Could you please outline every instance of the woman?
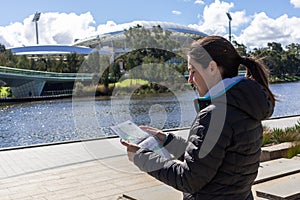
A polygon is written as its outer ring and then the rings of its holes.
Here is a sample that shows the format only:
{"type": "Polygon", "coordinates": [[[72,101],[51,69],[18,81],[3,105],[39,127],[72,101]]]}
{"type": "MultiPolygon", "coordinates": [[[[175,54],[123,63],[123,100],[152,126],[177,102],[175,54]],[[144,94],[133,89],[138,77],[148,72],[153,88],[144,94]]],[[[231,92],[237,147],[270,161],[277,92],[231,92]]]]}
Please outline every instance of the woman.
{"type": "Polygon", "coordinates": [[[124,141],[121,143],[127,147],[128,157],[142,170],[159,180],[183,192],[183,199],[239,199],[243,200],[253,199],[251,187],[257,175],[259,165],[263,130],[261,122],[272,115],[275,103],[275,98],[269,88],[266,70],[262,64],[251,58],[241,57],[229,41],[220,36],[207,36],[193,43],[188,54],[188,63],[189,77],[188,82],[194,85],[200,97],[196,102],[198,112],[195,120],[192,125],[188,139],[186,140],[172,133],[166,133],[151,127],[142,126],[141,128],[157,136],[163,145],[176,159],[169,160],[161,157],[154,152],[124,141]],[[246,77],[238,76],[238,67],[243,64],[247,69],[246,77]]]}

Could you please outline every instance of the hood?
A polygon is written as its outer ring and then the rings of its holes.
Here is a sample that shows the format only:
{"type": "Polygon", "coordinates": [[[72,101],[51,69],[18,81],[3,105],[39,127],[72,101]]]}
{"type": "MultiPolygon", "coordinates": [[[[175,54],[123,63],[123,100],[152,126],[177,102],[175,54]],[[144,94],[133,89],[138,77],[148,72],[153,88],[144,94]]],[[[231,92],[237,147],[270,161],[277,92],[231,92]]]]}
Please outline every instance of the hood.
{"type": "Polygon", "coordinates": [[[228,105],[233,106],[241,110],[249,115],[253,118],[257,120],[263,120],[268,118],[272,115],[274,110],[274,106],[266,89],[261,85],[255,81],[254,81],[250,79],[244,79],[234,86],[226,93],[227,103],[228,105]]]}
{"type": "Polygon", "coordinates": [[[272,115],[274,108],[274,106],[265,88],[255,81],[241,76],[236,76],[238,77],[228,78],[223,80],[215,86],[203,97],[197,99],[198,104],[201,110],[202,108],[210,104],[210,102],[218,102],[219,99],[224,102],[224,98],[219,98],[226,93],[226,102],[228,106],[232,106],[246,113],[256,120],[262,120],[266,119],[272,115]]]}

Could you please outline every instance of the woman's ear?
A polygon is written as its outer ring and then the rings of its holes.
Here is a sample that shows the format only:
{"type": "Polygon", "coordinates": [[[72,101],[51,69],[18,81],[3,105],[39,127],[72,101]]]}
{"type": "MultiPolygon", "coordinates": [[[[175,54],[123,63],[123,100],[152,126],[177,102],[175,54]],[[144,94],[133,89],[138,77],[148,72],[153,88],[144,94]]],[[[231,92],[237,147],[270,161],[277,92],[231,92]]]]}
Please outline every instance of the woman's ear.
{"type": "Polygon", "coordinates": [[[208,68],[209,68],[210,74],[211,72],[213,76],[215,73],[219,73],[219,70],[216,62],[214,61],[210,61],[208,68]]]}
{"type": "Polygon", "coordinates": [[[221,73],[223,73],[219,70],[221,70],[220,66],[219,68],[217,64],[215,61],[211,61],[209,64],[208,69],[209,67],[209,72],[211,75],[211,77],[215,77],[214,78],[217,82],[221,80],[222,78],[221,73]]]}

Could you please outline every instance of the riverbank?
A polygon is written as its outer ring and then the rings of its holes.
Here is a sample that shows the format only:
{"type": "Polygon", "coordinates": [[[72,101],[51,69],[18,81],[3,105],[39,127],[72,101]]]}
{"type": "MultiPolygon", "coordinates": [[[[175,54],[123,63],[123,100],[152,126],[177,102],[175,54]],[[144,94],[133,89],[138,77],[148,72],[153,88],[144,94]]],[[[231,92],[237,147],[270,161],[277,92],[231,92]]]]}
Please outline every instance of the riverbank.
{"type": "MultiPolygon", "coordinates": [[[[104,85],[100,85],[96,88],[96,92],[90,89],[92,88],[88,87],[82,89],[82,93],[85,94],[91,95],[91,92],[97,96],[111,96],[113,93],[116,97],[117,96],[134,92],[133,94],[138,96],[143,95],[167,93],[171,91],[167,88],[161,85],[157,84],[150,84],[146,82],[142,82],[142,80],[133,80],[131,81],[128,79],[124,81],[122,81],[126,83],[111,84],[107,87],[102,86],[104,85]]],[[[291,83],[300,81],[300,77],[298,76],[289,76],[287,77],[281,77],[283,78],[275,77],[269,78],[269,80],[270,84],[291,83]]],[[[178,91],[182,91],[191,89],[191,84],[187,83],[183,85],[178,85],[177,88],[178,91]]]]}
{"type": "Polygon", "coordinates": [[[269,78],[269,80],[270,84],[283,83],[287,83],[300,81],[300,77],[298,76],[288,76],[286,77],[280,77],[282,78],[277,77],[273,77],[269,78]]]}
{"type": "Polygon", "coordinates": [[[59,95],[43,96],[34,96],[30,97],[14,98],[15,97],[0,98],[0,106],[1,104],[2,103],[19,103],[26,102],[37,101],[54,100],[58,99],[71,98],[72,96],[72,94],[63,94],[59,95]]]}
{"type": "MultiPolygon", "coordinates": [[[[111,83],[107,86],[101,85],[96,86],[98,87],[90,86],[85,86],[87,87],[82,86],[74,89],[74,93],[78,96],[98,96],[96,97],[103,96],[111,96],[115,90],[120,92],[113,95],[121,95],[131,93],[133,90],[135,95],[144,95],[153,94],[166,93],[170,92],[167,87],[156,84],[149,84],[148,81],[137,79],[129,80],[131,79],[127,79],[119,83],[111,83]]],[[[44,98],[50,98],[51,96],[44,97],[44,96],[27,97],[21,98],[13,98],[9,87],[0,87],[0,102],[17,100],[15,102],[33,101],[44,98]]],[[[300,81],[300,76],[288,76],[280,78],[278,77],[273,77],[269,78],[270,84],[287,83],[296,82],[300,81]]],[[[178,86],[178,90],[185,90],[190,89],[191,85],[187,83],[182,86],[178,86]]],[[[53,100],[58,96],[63,96],[61,95],[53,95],[53,100]]],[[[71,94],[66,94],[67,96],[71,94]]]]}

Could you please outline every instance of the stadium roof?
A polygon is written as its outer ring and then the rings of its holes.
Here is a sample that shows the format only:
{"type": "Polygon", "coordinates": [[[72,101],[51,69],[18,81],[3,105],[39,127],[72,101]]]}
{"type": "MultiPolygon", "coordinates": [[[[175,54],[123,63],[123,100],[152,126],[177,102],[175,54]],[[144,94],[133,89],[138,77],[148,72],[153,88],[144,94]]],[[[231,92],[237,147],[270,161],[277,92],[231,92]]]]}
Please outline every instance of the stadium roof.
{"type": "Polygon", "coordinates": [[[11,52],[15,54],[16,55],[61,55],[73,53],[79,54],[86,55],[90,54],[93,50],[92,48],[84,47],[73,46],[61,45],[38,45],[36,46],[28,46],[20,47],[10,48],[11,52]]]}
{"type": "Polygon", "coordinates": [[[155,26],[156,26],[160,25],[164,30],[168,30],[176,34],[185,34],[197,36],[206,36],[208,35],[196,29],[183,25],[169,22],[151,21],[133,21],[133,22],[121,24],[113,26],[110,27],[109,31],[105,32],[101,34],[86,38],[82,39],[77,39],[74,43],[75,46],[87,46],[94,47],[101,39],[102,38],[112,37],[118,35],[122,35],[122,33],[132,27],[139,25],[147,29],[151,29],[155,26]]]}

